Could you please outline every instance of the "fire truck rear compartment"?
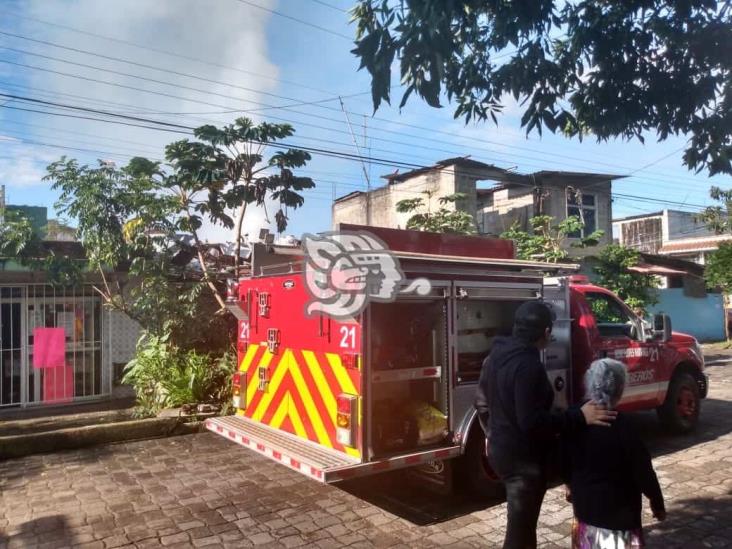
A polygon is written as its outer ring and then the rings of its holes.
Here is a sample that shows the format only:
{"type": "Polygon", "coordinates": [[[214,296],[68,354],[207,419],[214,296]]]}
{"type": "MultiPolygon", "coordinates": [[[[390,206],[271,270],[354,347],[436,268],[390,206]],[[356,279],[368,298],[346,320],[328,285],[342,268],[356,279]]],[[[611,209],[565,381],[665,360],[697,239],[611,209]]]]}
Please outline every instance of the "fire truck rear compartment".
{"type": "Polygon", "coordinates": [[[369,317],[371,358],[371,450],[374,457],[406,452],[445,443],[448,435],[447,406],[447,305],[445,299],[426,299],[422,300],[402,300],[392,303],[376,303],[371,305],[369,317]]]}
{"type": "Polygon", "coordinates": [[[454,300],[452,309],[448,299],[401,300],[385,304],[372,304],[370,308],[371,390],[371,456],[375,458],[451,444],[449,386],[450,382],[448,316],[454,311],[456,319],[453,342],[456,349],[455,382],[470,391],[477,381],[482,363],[488,354],[496,336],[510,334],[515,309],[521,304],[522,300],[470,299],[454,300]]]}

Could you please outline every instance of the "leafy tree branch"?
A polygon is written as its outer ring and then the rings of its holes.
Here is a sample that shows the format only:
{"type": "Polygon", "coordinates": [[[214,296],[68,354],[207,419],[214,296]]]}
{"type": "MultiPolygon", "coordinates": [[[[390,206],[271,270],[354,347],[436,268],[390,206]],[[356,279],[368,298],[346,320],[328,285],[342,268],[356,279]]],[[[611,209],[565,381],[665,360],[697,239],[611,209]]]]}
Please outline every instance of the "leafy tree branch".
{"type": "MultiPolygon", "coordinates": [[[[571,235],[582,231],[584,225],[577,216],[569,216],[557,224],[553,223],[554,219],[550,216],[542,215],[530,219],[531,232],[523,230],[518,222],[514,223],[507,231],[503,232],[500,236],[514,241],[516,246],[516,256],[520,259],[539,259],[555,263],[568,259],[571,255],[567,249],[567,242],[571,235]]],[[[601,229],[596,231],[571,243],[569,247],[582,248],[597,245],[604,234],[601,229]]]]}
{"type": "Polygon", "coordinates": [[[393,63],[398,65],[400,82],[406,87],[399,108],[415,93],[432,107],[440,107],[445,100],[455,104],[454,118],[498,121],[507,99],[512,98],[523,108],[521,123],[527,132],[547,130],[581,138],[589,134],[602,141],[615,137],[643,140],[649,134],[661,140],[677,135],[689,136],[683,159],[688,168],[713,174],[732,173],[732,56],[728,55],[732,38],[732,2],[712,0],[669,2],[662,0],[599,1],[595,0],[504,2],[473,0],[359,0],[351,12],[356,25],[356,46],[353,52],[370,75],[374,108],[391,100],[393,63]]]}
{"type": "Polygon", "coordinates": [[[602,250],[598,256],[599,264],[593,268],[598,276],[598,284],[609,289],[615,293],[634,310],[644,310],[647,306],[656,304],[658,300],[657,290],[659,283],[658,279],[653,275],[634,272],[629,269],[637,266],[640,260],[640,253],[636,250],[615,244],[610,244],[602,250]]]}
{"type": "Polygon", "coordinates": [[[475,221],[472,215],[455,207],[455,203],[466,198],[465,193],[456,193],[438,198],[440,206],[434,213],[429,210],[429,203],[432,193],[427,193],[428,201],[426,205],[423,198],[405,199],[396,203],[396,210],[400,213],[413,213],[406,223],[406,228],[415,230],[444,233],[472,234],[476,233],[475,221]],[[426,208],[428,211],[420,211],[426,208]]]}

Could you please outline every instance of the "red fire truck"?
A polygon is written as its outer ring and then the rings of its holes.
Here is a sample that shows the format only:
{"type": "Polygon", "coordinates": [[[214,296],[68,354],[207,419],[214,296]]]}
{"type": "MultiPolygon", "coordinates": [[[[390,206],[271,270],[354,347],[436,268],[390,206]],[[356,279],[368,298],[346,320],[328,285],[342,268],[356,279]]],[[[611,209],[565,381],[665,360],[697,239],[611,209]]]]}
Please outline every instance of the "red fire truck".
{"type": "Polygon", "coordinates": [[[302,255],[283,255],[266,249],[252,260],[252,274],[230,286],[231,308],[239,318],[239,371],[232,377],[236,415],[206,420],[206,428],[319,481],[328,483],[389,470],[416,466],[438,472],[448,470],[457,459],[471,486],[483,486],[490,482],[490,472],[485,468],[484,439],[473,405],[479,371],[495,337],[510,333],[514,310],[524,301],[541,298],[557,311],[552,343],[544,352],[544,362],[555,393],[555,406],[564,407],[583,400],[582,377],[591,360],[607,356],[625,362],[630,377],[620,408],[626,410],[657,409],[660,418],[676,431],[688,431],[695,426],[707,387],[702,351],[694,337],[671,332],[670,318],[658,314],[651,325],[636,316],[617,296],[574,273],[576,266],[515,260],[512,241],[342,225],[340,230],[365,231],[378,237],[399,262],[404,286],[421,277],[430,280],[429,291],[423,294],[405,293],[390,302],[371,301],[355,318],[335,319],[324,313],[306,314],[306,305],[312,298],[305,286],[302,255]]]}

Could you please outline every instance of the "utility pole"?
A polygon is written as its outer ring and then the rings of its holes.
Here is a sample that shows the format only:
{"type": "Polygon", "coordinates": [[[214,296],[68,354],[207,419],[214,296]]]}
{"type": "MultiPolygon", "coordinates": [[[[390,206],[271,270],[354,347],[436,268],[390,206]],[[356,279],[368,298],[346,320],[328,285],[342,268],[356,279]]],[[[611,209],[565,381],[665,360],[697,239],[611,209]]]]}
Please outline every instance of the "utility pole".
{"type": "Polygon", "coordinates": [[[368,119],[365,114],[363,117],[363,148],[368,152],[367,156],[368,162],[368,175],[370,180],[372,167],[371,156],[371,148],[368,144],[367,135],[367,123],[368,119]]]}
{"type": "Polygon", "coordinates": [[[366,225],[371,225],[371,199],[370,190],[371,192],[370,178],[357,140],[349,117],[342,98],[339,96],[340,105],[345,116],[353,142],[358,154],[361,158],[361,165],[364,176],[366,180],[367,187],[366,200],[366,225]]]}

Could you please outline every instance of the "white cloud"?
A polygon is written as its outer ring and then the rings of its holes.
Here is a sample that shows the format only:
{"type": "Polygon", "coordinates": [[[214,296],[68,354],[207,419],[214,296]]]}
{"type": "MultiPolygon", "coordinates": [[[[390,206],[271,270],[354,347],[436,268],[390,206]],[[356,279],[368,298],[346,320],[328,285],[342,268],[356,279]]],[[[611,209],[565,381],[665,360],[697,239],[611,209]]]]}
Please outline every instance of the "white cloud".
{"type": "MultiPolygon", "coordinates": [[[[29,42],[17,41],[15,47],[58,58],[176,84],[170,86],[31,56],[24,56],[22,62],[57,71],[173,95],[181,98],[167,97],[41,71],[22,70],[23,83],[35,89],[23,91],[25,95],[115,111],[152,111],[150,118],[173,121],[189,126],[231,123],[237,114],[225,114],[186,116],[156,114],[163,112],[207,112],[231,109],[251,109],[259,106],[245,101],[272,103],[261,94],[275,90],[279,69],[268,59],[266,33],[270,13],[235,2],[202,2],[198,0],[118,0],[112,3],[93,0],[72,0],[58,3],[45,0],[33,0],[23,5],[29,16],[160,50],[170,51],[186,57],[208,60],[219,66],[214,66],[73,32],[67,29],[24,21],[18,30],[21,34],[66,46],[198,76],[207,81],[189,78],[29,42]],[[69,94],[128,105],[124,107],[64,96],[52,99],[43,92],[69,94]],[[258,91],[248,91],[211,82],[220,81],[258,91]],[[222,106],[211,106],[185,100],[207,101],[222,106]],[[221,66],[237,67],[252,73],[229,70],[221,66]],[[202,89],[205,93],[184,89],[180,86],[202,89]],[[233,96],[226,99],[212,94],[233,96]]],[[[76,119],[29,115],[24,121],[89,135],[71,135],[52,131],[53,138],[44,135],[44,141],[91,149],[162,158],[165,144],[186,136],[178,134],[76,119]]],[[[0,180],[12,187],[39,183],[49,159],[49,151],[26,146],[19,158],[0,158],[0,180]]],[[[212,240],[230,237],[230,232],[217,227],[207,227],[203,236],[212,240]]],[[[85,156],[82,152],[50,150],[51,161],[61,156],[85,156]]],[[[86,154],[86,163],[95,156],[112,157],[104,154],[86,154]]],[[[260,0],[259,4],[273,7],[274,0],[260,0]]],[[[24,128],[20,131],[33,134],[40,131],[24,128]]],[[[125,158],[114,157],[119,165],[125,158]]]]}
{"type": "Polygon", "coordinates": [[[0,160],[0,181],[6,182],[9,187],[18,186],[20,187],[32,185],[39,185],[45,172],[31,156],[23,156],[9,161],[5,160],[0,160]]]}
{"type": "MultiPolygon", "coordinates": [[[[277,210],[277,205],[272,201],[267,201],[266,214],[264,208],[256,207],[252,203],[248,207],[242,225],[242,235],[249,235],[250,238],[256,238],[259,234],[260,229],[268,229],[272,232],[276,232],[275,230],[274,215],[277,210]]],[[[201,237],[210,242],[215,242],[232,241],[234,232],[220,225],[212,225],[204,227],[201,231],[201,237]]],[[[238,212],[230,210],[229,214],[234,221],[238,212]]]]}
{"type": "Polygon", "coordinates": [[[57,159],[57,155],[51,153],[46,150],[38,150],[32,146],[24,145],[16,138],[0,134],[0,144],[2,144],[2,153],[0,157],[0,183],[5,184],[9,189],[32,186],[38,187],[48,185],[41,180],[45,175],[45,165],[57,159]]]}

